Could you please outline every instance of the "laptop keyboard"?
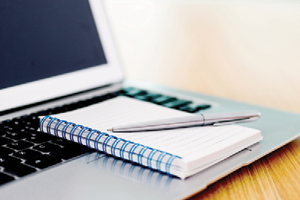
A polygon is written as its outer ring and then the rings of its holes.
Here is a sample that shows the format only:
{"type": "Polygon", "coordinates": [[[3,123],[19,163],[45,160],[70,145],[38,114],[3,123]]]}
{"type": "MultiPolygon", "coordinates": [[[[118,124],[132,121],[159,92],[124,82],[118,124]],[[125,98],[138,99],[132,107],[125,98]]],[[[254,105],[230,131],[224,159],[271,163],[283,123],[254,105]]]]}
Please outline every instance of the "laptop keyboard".
{"type": "Polygon", "coordinates": [[[119,96],[126,96],[144,101],[146,101],[167,107],[193,113],[210,107],[210,104],[196,104],[190,101],[177,98],[134,88],[126,88],[120,91],[101,96],[97,96],[89,99],[57,107],[18,117],[13,119],[0,122],[0,185],[13,181],[30,174],[37,172],[54,165],[65,162],[71,159],[95,150],[89,148],[66,140],[42,133],[38,131],[39,121],[38,116],[55,114],[70,111],[84,107],[119,96]]]}

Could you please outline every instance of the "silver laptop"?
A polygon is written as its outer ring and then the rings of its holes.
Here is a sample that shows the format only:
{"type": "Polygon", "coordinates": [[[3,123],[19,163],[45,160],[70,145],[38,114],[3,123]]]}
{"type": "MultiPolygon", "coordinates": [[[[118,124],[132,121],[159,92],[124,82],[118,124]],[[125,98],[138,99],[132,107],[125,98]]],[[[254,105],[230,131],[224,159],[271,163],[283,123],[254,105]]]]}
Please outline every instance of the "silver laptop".
{"type": "Polygon", "coordinates": [[[206,188],[206,186],[220,179],[235,170],[254,161],[298,137],[300,130],[299,115],[189,92],[141,82],[125,81],[101,0],[79,0],[47,1],[21,0],[15,1],[1,0],[0,8],[0,106],[0,199],[108,199],[180,199],[188,197],[206,188]],[[37,129],[37,116],[65,112],[104,101],[119,95],[123,95],[190,113],[244,110],[259,110],[263,115],[257,122],[242,124],[262,131],[263,141],[250,147],[207,169],[185,180],[180,179],[121,160],[70,142],[40,133],[37,129]]]}

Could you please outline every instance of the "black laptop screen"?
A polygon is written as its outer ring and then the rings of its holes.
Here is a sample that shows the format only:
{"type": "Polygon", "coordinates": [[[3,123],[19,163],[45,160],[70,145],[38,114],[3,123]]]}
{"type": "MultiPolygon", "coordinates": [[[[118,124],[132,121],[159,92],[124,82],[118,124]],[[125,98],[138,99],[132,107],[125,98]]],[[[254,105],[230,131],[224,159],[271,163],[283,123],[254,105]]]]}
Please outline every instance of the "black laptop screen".
{"type": "Polygon", "coordinates": [[[46,0],[0,0],[0,89],[33,81],[98,65],[105,64],[106,60],[96,28],[89,4],[87,0],[64,0],[60,1],[46,0]]]}

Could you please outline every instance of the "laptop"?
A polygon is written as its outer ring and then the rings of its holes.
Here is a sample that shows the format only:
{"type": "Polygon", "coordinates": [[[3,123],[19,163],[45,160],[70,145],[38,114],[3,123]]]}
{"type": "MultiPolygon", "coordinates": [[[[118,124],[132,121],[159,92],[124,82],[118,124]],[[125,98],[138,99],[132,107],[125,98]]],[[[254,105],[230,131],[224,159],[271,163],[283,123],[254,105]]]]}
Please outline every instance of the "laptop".
{"type": "Polygon", "coordinates": [[[103,2],[99,0],[75,0],[53,1],[15,0],[17,1],[1,0],[0,5],[0,78],[0,199],[58,199],[180,199],[189,197],[203,190],[210,184],[245,165],[249,164],[298,137],[300,132],[299,115],[257,106],[147,83],[125,80],[114,42],[105,13],[103,2]],[[212,113],[245,110],[259,110],[263,116],[256,122],[242,124],[262,131],[263,140],[199,173],[184,180],[136,165],[64,140],[40,133],[37,127],[39,122],[37,116],[54,114],[73,110],[108,100],[120,95],[191,113],[212,113]]]}

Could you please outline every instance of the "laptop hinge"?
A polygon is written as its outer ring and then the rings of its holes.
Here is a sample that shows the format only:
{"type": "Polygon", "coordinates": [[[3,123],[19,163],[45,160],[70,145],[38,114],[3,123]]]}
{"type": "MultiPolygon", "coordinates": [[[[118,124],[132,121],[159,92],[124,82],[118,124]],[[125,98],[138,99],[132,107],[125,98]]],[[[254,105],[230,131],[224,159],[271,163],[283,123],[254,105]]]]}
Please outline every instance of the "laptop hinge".
{"type": "Polygon", "coordinates": [[[20,107],[7,110],[3,111],[0,112],[0,121],[1,121],[28,114],[47,109],[68,104],[82,100],[88,99],[93,97],[102,95],[120,90],[122,87],[122,82],[112,84],[84,91],[52,99],[20,107]]]}

